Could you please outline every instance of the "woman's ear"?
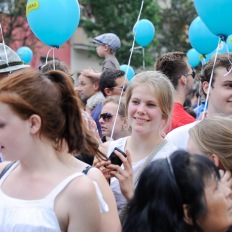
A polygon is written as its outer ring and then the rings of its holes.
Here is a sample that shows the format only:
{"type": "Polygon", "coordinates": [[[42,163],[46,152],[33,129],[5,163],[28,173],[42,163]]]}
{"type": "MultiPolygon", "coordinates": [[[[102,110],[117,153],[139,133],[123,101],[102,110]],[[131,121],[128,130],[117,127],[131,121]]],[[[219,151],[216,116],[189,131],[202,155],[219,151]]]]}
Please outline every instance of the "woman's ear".
{"type": "Polygon", "coordinates": [[[128,128],[128,122],[127,117],[123,117],[122,120],[123,121],[122,128],[123,130],[127,130],[128,128]]]}
{"type": "Polygon", "coordinates": [[[30,126],[30,130],[31,134],[35,134],[38,133],[41,128],[41,120],[40,116],[39,116],[35,114],[34,114],[30,116],[29,120],[30,126]]]}
{"type": "Polygon", "coordinates": [[[216,154],[212,154],[211,153],[210,158],[214,163],[217,167],[223,170],[225,170],[225,169],[221,163],[219,158],[216,154]]]}
{"type": "Polygon", "coordinates": [[[192,219],[190,215],[190,206],[187,204],[183,204],[183,206],[184,218],[183,218],[186,224],[191,225],[193,225],[193,223],[192,219]]]}

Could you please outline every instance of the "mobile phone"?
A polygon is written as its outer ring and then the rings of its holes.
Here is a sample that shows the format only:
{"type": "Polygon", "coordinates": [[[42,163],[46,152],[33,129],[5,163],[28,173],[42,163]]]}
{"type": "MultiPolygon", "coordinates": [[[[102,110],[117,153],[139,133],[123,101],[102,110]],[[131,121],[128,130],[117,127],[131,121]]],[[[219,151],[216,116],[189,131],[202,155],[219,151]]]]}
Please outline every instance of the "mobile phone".
{"type": "Polygon", "coordinates": [[[112,164],[121,166],[122,164],[122,162],[120,158],[116,155],[114,151],[115,151],[115,150],[119,152],[125,157],[127,157],[125,153],[121,150],[119,148],[115,147],[114,150],[109,157],[110,160],[112,164]]]}

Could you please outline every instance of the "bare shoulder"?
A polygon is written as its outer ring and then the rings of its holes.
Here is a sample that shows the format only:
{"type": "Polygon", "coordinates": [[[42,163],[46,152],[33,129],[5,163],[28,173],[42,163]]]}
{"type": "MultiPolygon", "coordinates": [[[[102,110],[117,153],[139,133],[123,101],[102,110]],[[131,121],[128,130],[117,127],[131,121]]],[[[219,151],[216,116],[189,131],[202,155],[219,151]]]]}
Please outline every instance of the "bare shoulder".
{"type": "Polygon", "coordinates": [[[92,193],[95,193],[95,187],[92,181],[92,180],[85,175],[83,175],[73,180],[69,187],[69,197],[71,197],[70,199],[76,200],[84,198],[86,198],[92,195],[92,193]]]}
{"type": "Polygon", "coordinates": [[[94,184],[92,180],[85,175],[82,175],[72,181],[69,186],[67,193],[65,197],[65,206],[67,210],[69,216],[68,223],[68,232],[73,232],[77,231],[90,232],[95,232],[100,231],[101,222],[101,218],[99,204],[94,184]]]}
{"type": "Polygon", "coordinates": [[[95,181],[97,182],[102,181],[100,182],[104,182],[108,184],[104,176],[100,170],[97,168],[93,167],[88,171],[87,175],[90,179],[95,181]]]}

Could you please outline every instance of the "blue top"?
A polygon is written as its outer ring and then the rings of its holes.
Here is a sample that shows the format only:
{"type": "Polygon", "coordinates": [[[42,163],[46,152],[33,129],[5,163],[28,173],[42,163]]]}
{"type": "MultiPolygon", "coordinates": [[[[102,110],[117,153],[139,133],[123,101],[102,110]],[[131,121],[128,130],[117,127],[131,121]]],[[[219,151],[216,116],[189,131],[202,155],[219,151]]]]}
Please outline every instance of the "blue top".
{"type": "MultiPolygon", "coordinates": [[[[198,119],[201,114],[204,110],[205,104],[205,100],[203,100],[199,106],[194,109],[194,111],[196,114],[196,119],[198,119]]],[[[208,107],[208,105],[206,108],[207,111],[208,107]]]]}
{"type": "Polygon", "coordinates": [[[101,139],[103,137],[100,122],[99,124],[99,119],[103,105],[102,102],[98,104],[94,109],[91,114],[92,118],[93,118],[97,125],[98,131],[101,139]]]}

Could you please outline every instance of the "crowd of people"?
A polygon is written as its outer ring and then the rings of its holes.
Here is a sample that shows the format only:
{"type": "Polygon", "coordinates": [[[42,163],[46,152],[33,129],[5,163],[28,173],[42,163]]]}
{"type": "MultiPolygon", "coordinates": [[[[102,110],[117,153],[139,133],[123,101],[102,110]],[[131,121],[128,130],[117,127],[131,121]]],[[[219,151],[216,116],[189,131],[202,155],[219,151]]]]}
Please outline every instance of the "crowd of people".
{"type": "Polygon", "coordinates": [[[186,54],[178,51],[166,53],[156,60],[154,69],[137,73],[129,83],[125,72],[121,70],[115,53],[120,47],[121,41],[114,33],[105,33],[93,39],[97,46],[97,54],[104,59],[102,70],[98,72],[90,68],[82,70],[78,78],[76,87],[70,69],[62,62],[53,60],[36,69],[24,64],[13,50],[5,44],[0,44],[0,131],[1,160],[0,165],[0,231],[5,232],[61,231],[102,232],[107,231],[122,232],[223,232],[232,231],[232,83],[231,62],[227,55],[219,54],[215,64],[212,59],[202,67],[201,73],[195,73],[188,63],[186,54]]]}

